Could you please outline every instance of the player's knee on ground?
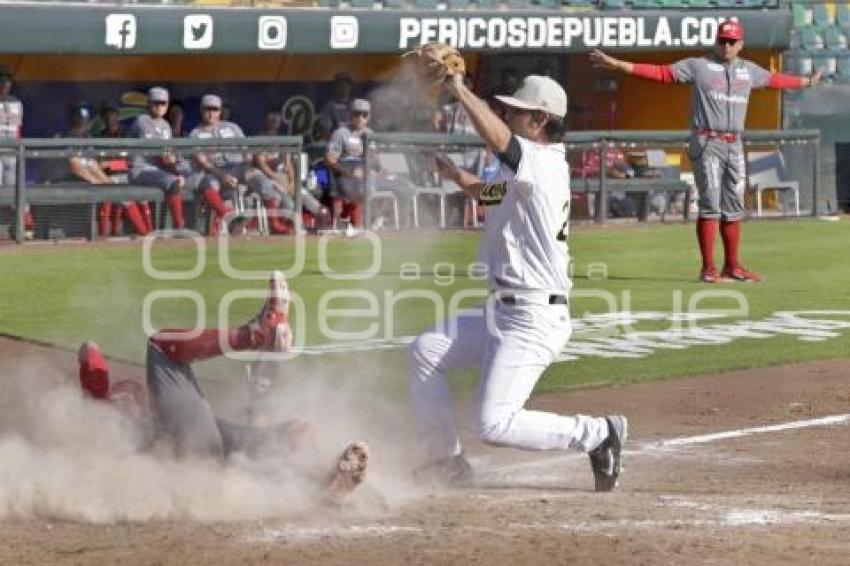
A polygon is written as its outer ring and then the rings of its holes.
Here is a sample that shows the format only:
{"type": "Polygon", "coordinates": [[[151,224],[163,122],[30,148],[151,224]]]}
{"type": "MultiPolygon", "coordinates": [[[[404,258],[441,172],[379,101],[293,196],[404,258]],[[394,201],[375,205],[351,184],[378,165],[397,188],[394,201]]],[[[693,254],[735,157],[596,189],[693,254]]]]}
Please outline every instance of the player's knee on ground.
{"type": "Polygon", "coordinates": [[[484,406],[479,409],[475,424],[476,435],[480,441],[488,444],[501,445],[505,444],[508,434],[515,412],[508,413],[484,406]]]}

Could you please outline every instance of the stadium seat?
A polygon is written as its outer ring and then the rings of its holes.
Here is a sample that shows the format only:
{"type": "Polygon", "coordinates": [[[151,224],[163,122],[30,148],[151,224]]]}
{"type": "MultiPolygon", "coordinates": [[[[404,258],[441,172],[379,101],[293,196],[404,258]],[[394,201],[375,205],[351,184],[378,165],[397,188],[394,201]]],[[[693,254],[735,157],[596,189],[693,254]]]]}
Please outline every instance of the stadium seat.
{"type": "Polygon", "coordinates": [[[418,9],[434,10],[437,8],[438,0],[414,0],[414,7],[418,9]]]}
{"type": "Polygon", "coordinates": [[[712,0],[686,0],[689,7],[696,9],[706,9],[714,7],[712,0]]]}
{"type": "Polygon", "coordinates": [[[406,3],[402,0],[383,0],[384,7],[394,9],[398,9],[406,7],[406,3]]]}
{"type": "Polygon", "coordinates": [[[371,9],[374,7],[375,1],[373,0],[347,0],[351,8],[364,9],[371,9]]]}
{"type": "Polygon", "coordinates": [[[801,47],[807,50],[819,50],[824,48],[824,43],[821,34],[814,28],[809,26],[800,29],[801,47]]]}
{"type": "Polygon", "coordinates": [[[836,12],[836,24],[842,29],[846,31],[850,29],[850,5],[843,3],[837,5],[836,12]]]}
{"type": "Polygon", "coordinates": [[[765,0],[739,0],[738,7],[746,9],[759,9],[767,7],[765,0]]]}
{"type": "Polygon", "coordinates": [[[719,8],[731,9],[740,7],[737,0],[715,0],[716,7],[719,8]]]}
{"type": "Polygon", "coordinates": [[[563,0],[558,3],[568,7],[575,8],[594,8],[598,5],[596,0],[563,0]]]}
{"type": "Polygon", "coordinates": [[[637,9],[656,9],[660,8],[660,3],[656,0],[631,0],[631,4],[632,8],[637,9]]]}
{"type": "Polygon", "coordinates": [[[447,6],[449,10],[456,9],[468,9],[473,7],[471,1],[472,0],[447,0],[447,6]]]}
{"type": "Polygon", "coordinates": [[[809,56],[803,53],[799,53],[788,59],[788,69],[791,73],[799,75],[810,75],[813,71],[814,66],[813,59],[809,56]]]}
{"type": "Polygon", "coordinates": [[[531,0],[531,4],[542,9],[558,9],[561,5],[561,0],[531,0]]]}
{"type": "Polygon", "coordinates": [[[847,38],[838,27],[830,27],[825,30],[824,35],[826,48],[832,50],[842,50],[847,49],[848,45],[847,38]]]}
{"type": "Polygon", "coordinates": [[[833,23],[825,4],[814,4],[812,7],[812,21],[813,25],[819,28],[824,29],[832,25],[833,23]]]}
{"type": "Polygon", "coordinates": [[[822,71],[824,77],[830,77],[836,74],[837,68],[837,61],[835,56],[828,54],[822,54],[813,58],[813,67],[822,71]]]}
{"type": "Polygon", "coordinates": [[[844,83],[850,83],[850,54],[847,55],[839,56],[836,61],[836,81],[844,83]]]}
{"type": "Polygon", "coordinates": [[[811,25],[813,22],[813,13],[811,9],[803,5],[794,3],[792,7],[793,21],[794,27],[800,28],[811,25]]]}
{"type": "Polygon", "coordinates": [[[621,10],[626,9],[626,4],[625,0],[600,0],[600,6],[602,9],[621,10]]]}
{"type": "MultiPolygon", "coordinates": [[[[659,4],[661,8],[666,8],[677,9],[688,8],[690,5],[687,0],[658,0],[658,4],[659,4]]],[[[710,2],[706,2],[706,7],[710,6],[710,2]]]]}

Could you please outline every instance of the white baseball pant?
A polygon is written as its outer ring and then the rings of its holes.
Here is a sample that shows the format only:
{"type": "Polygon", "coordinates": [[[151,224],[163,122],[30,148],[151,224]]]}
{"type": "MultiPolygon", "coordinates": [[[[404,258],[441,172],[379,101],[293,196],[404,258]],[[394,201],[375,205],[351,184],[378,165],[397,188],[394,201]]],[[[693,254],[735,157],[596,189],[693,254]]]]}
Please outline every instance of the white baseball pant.
{"type": "Polygon", "coordinates": [[[564,416],[546,412],[526,410],[524,406],[541,375],[567,343],[571,334],[571,328],[568,305],[548,305],[548,292],[517,297],[518,304],[510,305],[491,298],[486,304],[437,325],[419,336],[410,347],[411,387],[414,406],[431,460],[441,460],[461,453],[461,445],[455,429],[453,400],[447,376],[450,370],[481,367],[475,401],[475,431],[482,442],[531,450],[559,450],[574,449],[586,452],[596,448],[609,434],[605,419],[582,415],[564,416]]]}

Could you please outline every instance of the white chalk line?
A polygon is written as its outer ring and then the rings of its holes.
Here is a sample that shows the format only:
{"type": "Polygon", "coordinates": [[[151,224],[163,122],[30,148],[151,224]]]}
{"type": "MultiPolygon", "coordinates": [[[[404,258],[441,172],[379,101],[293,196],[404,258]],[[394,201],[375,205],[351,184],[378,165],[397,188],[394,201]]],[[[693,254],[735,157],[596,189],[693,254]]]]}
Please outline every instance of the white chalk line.
{"type": "Polygon", "coordinates": [[[716,433],[669,439],[646,445],[644,449],[663,448],[673,446],[682,446],[711,443],[716,441],[742,437],[759,434],[806,428],[836,425],[850,421],[850,414],[839,414],[813,419],[789,422],[772,425],[761,426],[716,433]]]}
{"type": "MultiPolygon", "coordinates": [[[[700,518],[678,518],[651,520],[622,519],[570,522],[512,523],[506,526],[512,531],[563,530],[573,532],[600,532],[605,531],[689,527],[748,527],[796,524],[850,524],[850,514],[821,513],[814,511],[790,511],[774,509],[736,508],[724,510],[715,505],[687,500],[667,502],[673,506],[686,506],[701,511],[721,510],[720,516],[700,518]]],[[[427,528],[399,525],[374,523],[365,525],[344,525],[324,527],[305,527],[289,526],[277,529],[269,529],[250,538],[250,542],[307,542],[330,538],[348,539],[400,536],[419,536],[429,532],[427,528]]],[[[850,422],[850,414],[840,414],[811,419],[663,440],[645,444],[637,449],[625,451],[626,455],[639,455],[681,446],[698,445],[754,435],[817,427],[840,425],[850,422]]],[[[482,470],[489,474],[497,475],[563,464],[564,454],[554,457],[482,470]]],[[[453,525],[451,530],[466,530],[484,533],[503,533],[504,528],[496,529],[474,525],[453,525]]]]}
{"type": "MultiPolygon", "coordinates": [[[[680,437],[652,442],[641,445],[636,449],[624,450],[624,456],[631,456],[666,450],[671,450],[675,447],[704,444],[735,438],[740,438],[753,435],[816,427],[831,426],[850,422],[850,414],[838,414],[812,419],[796,421],[746,428],[692,436],[680,437]]],[[[497,474],[550,467],[557,462],[563,463],[564,454],[558,455],[540,459],[497,467],[489,470],[497,474]]]]}

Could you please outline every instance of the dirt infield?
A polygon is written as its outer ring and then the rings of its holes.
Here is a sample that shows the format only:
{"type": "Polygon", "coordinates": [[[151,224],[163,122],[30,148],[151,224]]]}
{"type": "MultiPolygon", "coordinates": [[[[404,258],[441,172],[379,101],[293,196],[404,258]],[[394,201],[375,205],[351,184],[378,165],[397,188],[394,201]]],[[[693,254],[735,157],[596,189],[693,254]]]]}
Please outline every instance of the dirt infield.
{"type": "MultiPolygon", "coordinates": [[[[622,412],[630,417],[630,438],[620,490],[611,494],[595,495],[586,456],[494,450],[469,442],[470,458],[479,475],[475,488],[409,495],[404,498],[383,496],[388,487],[373,477],[349,507],[276,519],[201,523],[179,520],[91,524],[36,518],[0,521],[0,564],[512,564],[847,564],[850,551],[850,453],[847,449],[850,419],[850,361],[829,361],[535,397],[533,407],[572,413],[622,412]]],[[[32,354],[69,374],[73,368],[73,354],[0,339],[0,363],[32,354]]],[[[372,447],[376,466],[381,466],[381,446],[372,447]]],[[[141,376],[141,368],[125,367],[124,371],[141,376]]]]}

